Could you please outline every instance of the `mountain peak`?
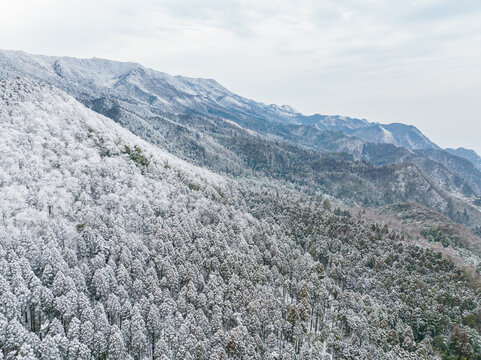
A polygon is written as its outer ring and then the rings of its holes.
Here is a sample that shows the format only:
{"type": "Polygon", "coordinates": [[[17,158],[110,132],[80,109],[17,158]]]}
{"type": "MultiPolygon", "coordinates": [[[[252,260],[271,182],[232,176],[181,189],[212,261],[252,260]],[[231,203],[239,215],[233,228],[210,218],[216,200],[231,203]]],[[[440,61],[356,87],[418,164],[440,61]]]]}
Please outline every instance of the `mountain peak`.
{"type": "Polygon", "coordinates": [[[82,98],[87,94],[95,98],[114,96],[129,102],[140,102],[147,108],[153,106],[156,112],[180,114],[185,113],[195,113],[225,118],[235,122],[244,127],[257,131],[267,123],[293,125],[305,125],[312,126],[321,131],[341,131],[347,134],[356,136],[365,141],[376,143],[389,143],[413,150],[439,148],[412,125],[396,124],[382,125],[371,123],[365,120],[336,115],[316,115],[306,116],[299,113],[289,105],[268,105],[243,97],[232,92],[213,79],[193,78],[178,75],[174,76],[148,68],[136,63],[114,61],[96,58],[88,59],[80,59],[65,57],[51,57],[40,55],[32,55],[22,52],[0,51],[0,78],[21,75],[49,82],[77,98],[82,98]]]}
{"type": "Polygon", "coordinates": [[[133,64],[87,59],[56,58],[0,53],[0,79],[0,105],[0,333],[0,358],[48,359],[81,358],[149,359],[216,358],[322,358],[339,359],[345,357],[381,359],[440,358],[449,343],[449,355],[477,358],[479,337],[481,299],[476,274],[481,257],[477,238],[434,211],[438,211],[461,223],[476,226],[481,220],[473,190],[457,173],[471,175],[471,185],[481,178],[469,169],[469,162],[440,150],[412,151],[389,144],[370,144],[346,133],[369,129],[384,142],[406,141],[408,146],[418,146],[422,136],[415,128],[400,124],[381,125],[341,116],[304,116],[285,106],[268,105],[240,97],[212,80],[173,76],[133,64]],[[456,175],[424,155],[431,153],[443,158],[447,168],[460,161],[456,175]],[[353,148],[374,160],[353,159],[353,148]],[[418,325],[440,317],[444,320],[431,326],[418,325]]]}
{"type": "Polygon", "coordinates": [[[467,149],[463,147],[460,147],[456,149],[451,148],[447,148],[444,150],[452,154],[463,158],[471,162],[477,169],[481,171],[481,158],[475,151],[471,149],[467,149]]]}

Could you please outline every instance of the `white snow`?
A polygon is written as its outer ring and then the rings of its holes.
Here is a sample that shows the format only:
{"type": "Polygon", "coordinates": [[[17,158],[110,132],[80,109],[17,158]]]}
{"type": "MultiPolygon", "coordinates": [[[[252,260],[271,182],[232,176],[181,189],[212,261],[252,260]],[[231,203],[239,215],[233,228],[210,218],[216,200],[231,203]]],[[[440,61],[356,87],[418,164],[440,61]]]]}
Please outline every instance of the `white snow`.
{"type": "Polygon", "coordinates": [[[393,144],[396,144],[396,141],[392,133],[386,129],[382,126],[379,126],[379,127],[382,131],[383,134],[382,135],[380,143],[381,142],[393,144]]]}

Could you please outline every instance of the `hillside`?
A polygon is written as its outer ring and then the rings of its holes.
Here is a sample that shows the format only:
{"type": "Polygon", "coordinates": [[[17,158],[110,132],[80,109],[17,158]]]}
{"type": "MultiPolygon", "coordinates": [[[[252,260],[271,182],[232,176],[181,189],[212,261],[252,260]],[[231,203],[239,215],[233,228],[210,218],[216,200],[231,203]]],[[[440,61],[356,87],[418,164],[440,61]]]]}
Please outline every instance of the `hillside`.
{"type": "Polygon", "coordinates": [[[331,208],[328,197],[319,192],[308,194],[298,187],[264,177],[234,179],[188,164],[156,146],[147,143],[112,121],[87,109],[71,97],[49,85],[25,79],[0,80],[0,118],[2,130],[0,173],[1,220],[0,225],[0,354],[3,358],[36,359],[146,359],[254,359],[345,359],[358,358],[381,359],[437,359],[443,354],[472,357],[481,355],[480,287],[464,269],[436,250],[405,241],[401,235],[380,224],[360,221],[349,212],[331,208]]]}
{"type": "Polygon", "coordinates": [[[340,198],[349,203],[375,207],[402,201],[417,201],[473,228],[481,224],[481,212],[479,206],[481,175],[477,170],[466,165],[465,160],[441,151],[415,128],[399,124],[383,125],[395,140],[409,147],[395,147],[397,155],[385,157],[393,151],[383,149],[391,144],[373,144],[347,134],[374,126],[366,121],[337,116],[304,116],[287,107],[268,106],[236,95],[212,80],[194,79],[170,75],[145,68],[138,64],[98,59],[83,59],[36,56],[20,52],[0,51],[0,77],[27,76],[59,87],[93,110],[114,120],[137,135],[179,157],[199,166],[237,176],[266,176],[313,187],[340,198]],[[409,148],[433,148],[430,150],[419,150],[414,153],[409,148]]]}
{"type": "Polygon", "coordinates": [[[413,126],[398,124],[383,125],[370,123],[365,120],[336,116],[317,115],[305,116],[289,106],[267,105],[235,94],[212,79],[198,79],[179,76],[174,76],[147,68],[135,63],[126,63],[94,58],[90,59],[80,59],[65,57],[51,57],[12,51],[0,50],[0,78],[19,76],[32,78],[53,84],[74,96],[82,102],[112,96],[120,100],[127,108],[129,103],[135,102],[154,113],[163,112],[180,114],[191,113],[227,118],[236,122],[242,126],[261,132],[268,121],[274,123],[274,128],[278,126],[282,129],[286,125],[309,125],[318,130],[328,131],[359,132],[360,137],[368,142],[379,143],[389,143],[414,149],[430,149],[438,147],[413,126]],[[379,130],[382,134],[389,133],[388,137],[378,135],[379,130]]]}
{"type": "Polygon", "coordinates": [[[466,149],[461,147],[462,148],[453,149],[449,148],[444,150],[450,153],[458,156],[464,158],[469,161],[480,171],[481,171],[481,158],[475,151],[470,149],[466,149]]]}
{"type": "MultiPolygon", "coordinates": [[[[261,172],[265,175],[298,182],[301,173],[301,185],[313,179],[326,178],[327,185],[314,180],[315,187],[321,185],[322,190],[349,202],[372,206],[382,205],[398,201],[417,201],[474,228],[481,223],[481,211],[478,204],[481,190],[481,173],[465,164],[465,160],[440,150],[415,128],[401,124],[381,125],[339,116],[305,116],[286,106],[265,105],[236,95],[212,80],[196,79],[170,75],[145,68],[138,64],[98,59],[81,59],[30,55],[22,52],[0,51],[0,77],[26,76],[59,87],[93,110],[114,120],[137,135],[181,158],[212,170],[243,176],[261,172]],[[368,178],[357,171],[351,175],[352,168],[362,169],[365,165],[360,163],[339,162],[335,155],[332,169],[316,165],[326,157],[312,154],[308,150],[323,154],[335,152],[352,155],[354,160],[365,160],[374,166],[400,164],[394,167],[396,174],[380,185],[377,178],[368,178]],[[351,135],[369,128],[382,129],[398,145],[407,146],[396,148],[402,153],[388,158],[384,155],[394,153],[383,148],[391,144],[376,144],[365,141],[386,142],[374,137],[361,139],[351,135]],[[347,174],[346,183],[332,184],[333,174],[338,174],[341,166],[343,175],[347,174]],[[414,172],[413,186],[404,183],[410,176],[404,169],[414,172]],[[435,186],[426,193],[425,181],[435,186]],[[263,150],[252,154],[252,145],[263,150]],[[411,149],[432,149],[417,151],[414,157],[411,149]],[[344,191],[349,188],[359,188],[355,191],[344,191]],[[386,191],[373,191],[380,187],[386,191]]],[[[375,169],[371,165],[367,173],[393,173],[392,169],[375,169]]]]}

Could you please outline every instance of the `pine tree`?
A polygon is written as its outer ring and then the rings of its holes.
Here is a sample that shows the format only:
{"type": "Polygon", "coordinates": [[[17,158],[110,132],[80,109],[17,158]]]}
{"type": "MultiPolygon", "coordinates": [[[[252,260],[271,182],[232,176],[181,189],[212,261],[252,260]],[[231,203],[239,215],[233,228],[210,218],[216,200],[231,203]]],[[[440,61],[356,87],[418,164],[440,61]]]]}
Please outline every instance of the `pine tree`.
{"type": "Polygon", "coordinates": [[[130,327],[131,345],[131,353],[135,360],[140,360],[145,352],[148,345],[146,333],[145,323],[140,312],[139,306],[135,305],[132,310],[131,317],[130,327]]]}
{"type": "Polygon", "coordinates": [[[121,360],[125,359],[126,353],[122,335],[118,327],[114,325],[110,332],[109,343],[107,355],[107,360],[121,360]]]}

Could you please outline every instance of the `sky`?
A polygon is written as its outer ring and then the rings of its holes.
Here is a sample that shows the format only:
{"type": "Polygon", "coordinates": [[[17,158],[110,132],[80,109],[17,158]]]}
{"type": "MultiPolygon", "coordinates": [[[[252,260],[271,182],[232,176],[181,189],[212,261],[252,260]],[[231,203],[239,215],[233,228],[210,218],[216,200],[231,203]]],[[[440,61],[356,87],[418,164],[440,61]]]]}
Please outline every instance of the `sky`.
{"type": "Polygon", "coordinates": [[[400,122],[415,125],[441,147],[469,147],[481,154],[481,0],[475,0],[274,0],[121,0],[17,0],[0,2],[0,48],[25,51],[36,54],[102,58],[138,62],[146,66],[175,75],[212,78],[240,95],[267,103],[289,104],[302,113],[340,114],[382,123],[400,122]]]}

